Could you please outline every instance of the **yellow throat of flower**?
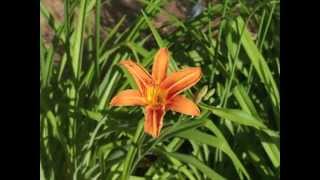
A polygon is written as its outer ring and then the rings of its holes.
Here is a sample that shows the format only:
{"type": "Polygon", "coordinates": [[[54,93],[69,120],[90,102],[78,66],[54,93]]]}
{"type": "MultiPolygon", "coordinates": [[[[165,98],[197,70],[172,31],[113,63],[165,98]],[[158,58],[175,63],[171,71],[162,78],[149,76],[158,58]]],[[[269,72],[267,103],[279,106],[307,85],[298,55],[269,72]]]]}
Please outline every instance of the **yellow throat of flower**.
{"type": "Polygon", "coordinates": [[[153,87],[149,87],[147,88],[146,97],[147,101],[149,105],[156,105],[165,104],[165,91],[160,89],[159,87],[155,87],[151,86],[153,87]]]}

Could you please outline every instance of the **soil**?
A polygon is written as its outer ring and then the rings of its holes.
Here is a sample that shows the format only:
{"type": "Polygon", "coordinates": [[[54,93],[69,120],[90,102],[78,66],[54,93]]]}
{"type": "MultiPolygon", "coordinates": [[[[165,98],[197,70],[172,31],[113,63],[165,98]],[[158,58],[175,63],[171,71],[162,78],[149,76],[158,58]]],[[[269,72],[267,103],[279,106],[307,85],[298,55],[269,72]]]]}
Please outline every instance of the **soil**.
{"type": "MultiPolygon", "coordinates": [[[[126,19],[125,26],[129,26],[140,12],[142,8],[142,4],[137,0],[102,0],[101,21],[101,27],[112,27],[126,14],[126,19]]],[[[194,4],[190,1],[169,0],[164,6],[157,16],[152,19],[154,26],[158,28],[160,32],[166,34],[170,33],[174,31],[174,27],[168,26],[169,22],[169,18],[168,13],[176,17],[181,20],[186,20],[190,14],[192,8],[194,4]]],[[[64,4],[63,0],[42,0],[44,6],[52,15],[55,21],[62,22],[64,19],[64,4]]],[[[46,20],[40,15],[40,22],[41,34],[47,46],[51,42],[54,35],[54,33],[46,20]]],[[[216,3],[218,0],[211,0],[211,3],[216,3]]],[[[209,2],[209,0],[203,0],[205,4],[209,2]]]]}

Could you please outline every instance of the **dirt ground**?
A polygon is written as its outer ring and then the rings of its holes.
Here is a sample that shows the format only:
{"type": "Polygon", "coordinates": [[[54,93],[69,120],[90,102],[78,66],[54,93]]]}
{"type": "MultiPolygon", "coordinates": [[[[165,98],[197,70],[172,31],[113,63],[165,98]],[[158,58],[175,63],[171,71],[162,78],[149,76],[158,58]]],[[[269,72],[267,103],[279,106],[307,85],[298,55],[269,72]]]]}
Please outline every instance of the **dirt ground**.
{"type": "MultiPolygon", "coordinates": [[[[125,15],[127,16],[125,23],[127,26],[131,24],[135,18],[142,8],[142,4],[137,0],[102,0],[101,21],[101,27],[112,27],[125,15]]],[[[164,11],[162,11],[152,20],[156,28],[157,28],[163,33],[171,33],[174,29],[173,27],[167,26],[169,21],[168,12],[181,20],[186,20],[190,14],[191,10],[194,5],[191,1],[185,1],[171,0],[163,7],[164,11]]],[[[64,4],[63,0],[41,0],[44,6],[52,15],[55,20],[61,22],[64,20],[64,4]]],[[[40,15],[40,25],[42,37],[43,37],[46,44],[50,43],[54,35],[52,30],[45,19],[40,15]]],[[[210,1],[206,0],[203,4],[204,5],[210,1]]],[[[212,0],[213,3],[218,0],[212,0]]]]}

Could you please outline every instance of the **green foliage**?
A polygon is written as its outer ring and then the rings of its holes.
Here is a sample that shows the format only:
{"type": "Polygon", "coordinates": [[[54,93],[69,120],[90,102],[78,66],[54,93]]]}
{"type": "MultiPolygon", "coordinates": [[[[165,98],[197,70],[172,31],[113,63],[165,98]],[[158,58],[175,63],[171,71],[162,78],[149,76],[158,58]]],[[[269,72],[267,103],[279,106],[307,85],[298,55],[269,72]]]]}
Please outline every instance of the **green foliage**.
{"type": "Polygon", "coordinates": [[[41,97],[40,118],[40,177],[47,180],[78,179],[233,179],[280,179],[280,134],[279,53],[279,1],[229,1],[209,3],[199,16],[185,20],[169,15],[169,25],[175,29],[169,34],[154,26],[153,19],[162,10],[167,1],[153,0],[142,0],[143,7],[130,25],[125,25],[126,16],[122,17],[113,27],[101,27],[102,6],[106,2],[99,0],[80,0],[74,1],[64,0],[64,22],[57,22],[41,2],[40,14],[49,21],[54,33],[54,39],[50,45],[45,45],[43,37],[40,37],[40,93],[41,97]],[[200,66],[204,75],[199,83],[186,92],[187,97],[195,99],[201,110],[200,117],[191,117],[169,112],[164,118],[164,126],[158,139],[154,139],[143,133],[144,112],[138,107],[126,107],[110,108],[108,104],[113,96],[120,90],[134,88],[135,84],[129,75],[117,65],[120,60],[132,58],[150,70],[155,52],[160,47],[168,47],[170,51],[170,72],[186,66],[200,66]],[[100,32],[104,32],[108,35],[104,38],[100,32]],[[91,15],[95,21],[88,21],[91,15]],[[58,53],[59,60],[55,60],[58,53]]]}

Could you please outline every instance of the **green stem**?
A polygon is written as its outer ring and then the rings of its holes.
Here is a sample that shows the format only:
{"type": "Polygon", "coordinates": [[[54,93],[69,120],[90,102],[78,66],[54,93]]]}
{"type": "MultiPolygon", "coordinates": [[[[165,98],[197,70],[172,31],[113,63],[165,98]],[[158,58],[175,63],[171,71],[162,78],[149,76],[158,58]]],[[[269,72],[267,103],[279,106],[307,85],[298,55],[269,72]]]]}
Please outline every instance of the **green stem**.
{"type": "MultiPolygon", "coordinates": [[[[99,63],[100,41],[100,20],[101,4],[101,0],[96,0],[96,31],[96,35],[95,54],[95,68],[97,80],[100,80],[100,74],[99,63]]],[[[98,83],[100,81],[97,81],[97,85],[98,83]]]]}
{"type": "Polygon", "coordinates": [[[125,160],[123,166],[123,170],[121,176],[121,180],[127,180],[129,177],[132,167],[133,162],[135,158],[135,156],[137,152],[137,146],[138,142],[141,138],[143,133],[144,118],[142,118],[139,122],[134,136],[132,140],[132,145],[129,149],[125,160]]]}

